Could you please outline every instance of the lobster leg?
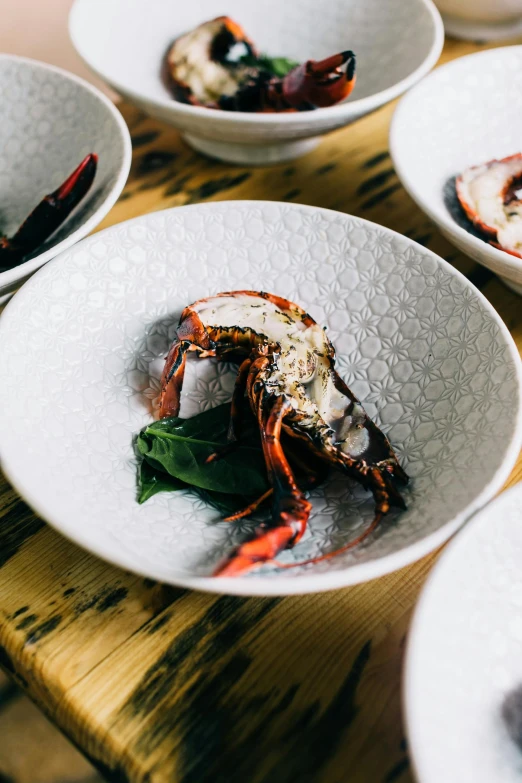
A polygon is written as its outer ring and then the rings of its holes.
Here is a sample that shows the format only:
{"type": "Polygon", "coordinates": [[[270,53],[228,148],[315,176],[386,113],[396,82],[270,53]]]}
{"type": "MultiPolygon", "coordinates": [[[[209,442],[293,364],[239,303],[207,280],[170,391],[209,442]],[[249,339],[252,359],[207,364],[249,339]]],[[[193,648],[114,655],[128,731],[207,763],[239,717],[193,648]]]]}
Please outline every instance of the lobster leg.
{"type": "Polygon", "coordinates": [[[235,513],[224,518],[224,521],[231,522],[241,519],[250,515],[266,500],[273,494],[273,488],[270,488],[258,498],[241,510],[236,512],[235,513]]]}
{"type": "MultiPolygon", "coordinates": [[[[323,478],[314,472],[307,463],[298,456],[294,451],[291,458],[293,465],[299,467],[303,474],[303,485],[306,489],[310,489],[316,486],[323,478]]],[[[254,512],[259,506],[273,494],[273,488],[270,488],[258,498],[244,508],[225,518],[224,521],[233,522],[248,516],[254,512]]]]}
{"type": "Polygon", "coordinates": [[[231,417],[227,437],[230,442],[238,441],[240,433],[242,420],[242,412],[248,375],[252,364],[252,360],[249,356],[240,365],[236,379],[231,404],[231,417]]]}
{"type": "Polygon", "coordinates": [[[383,517],[389,512],[391,503],[404,509],[407,508],[402,498],[394,486],[390,478],[378,468],[374,468],[370,473],[370,487],[376,502],[376,506],[375,515],[370,525],[358,536],[334,551],[328,552],[319,556],[295,563],[285,564],[277,562],[277,566],[281,568],[293,568],[323,561],[334,557],[358,546],[371,535],[378,526],[383,517]]]}
{"type": "Polygon", "coordinates": [[[178,416],[180,405],[180,398],[184,377],[186,365],[186,356],[188,352],[193,351],[204,352],[206,357],[213,354],[188,340],[181,340],[173,343],[168,354],[162,377],[161,385],[160,418],[164,418],[170,416],[178,416]]]}
{"type": "Polygon", "coordinates": [[[263,442],[269,471],[272,477],[275,500],[272,511],[274,526],[259,528],[257,537],[239,546],[215,571],[215,576],[235,576],[249,571],[254,567],[270,561],[281,551],[300,539],[304,532],[310,512],[311,506],[297,486],[289,464],[283,452],[280,440],[282,422],[285,416],[292,408],[290,402],[283,397],[278,397],[271,410],[266,423],[263,442]]]}
{"type": "Polygon", "coordinates": [[[289,463],[283,451],[280,438],[282,423],[285,415],[293,410],[291,402],[280,395],[276,400],[269,415],[266,427],[266,433],[267,451],[271,462],[275,501],[272,512],[274,524],[283,520],[286,526],[290,526],[295,530],[295,543],[302,537],[311,509],[311,505],[297,485],[289,463]]]}
{"type": "Polygon", "coordinates": [[[361,534],[341,547],[335,550],[316,557],[307,559],[303,561],[287,564],[274,561],[274,564],[281,568],[288,569],[320,562],[325,560],[330,559],[359,545],[374,532],[381,520],[383,515],[380,513],[376,513],[372,522],[361,534]]]}
{"type": "Polygon", "coordinates": [[[375,468],[370,471],[371,480],[370,483],[370,488],[375,499],[376,503],[376,511],[385,514],[389,512],[391,505],[401,508],[402,510],[406,510],[406,505],[402,497],[396,488],[391,478],[390,474],[379,468],[375,468]]]}
{"type": "MultiPolygon", "coordinates": [[[[239,445],[239,441],[242,418],[242,410],[248,374],[253,360],[249,357],[240,364],[236,379],[231,404],[231,414],[227,437],[228,445],[219,448],[207,457],[206,463],[214,462],[232,451],[239,445]]],[[[240,518],[235,515],[234,518],[240,518]]]]}
{"type": "Polygon", "coordinates": [[[96,172],[97,164],[97,155],[89,154],[61,186],[44,198],[22,224],[12,238],[0,238],[0,269],[8,269],[18,264],[24,257],[38,248],[61,225],[90,189],[96,172]]]}

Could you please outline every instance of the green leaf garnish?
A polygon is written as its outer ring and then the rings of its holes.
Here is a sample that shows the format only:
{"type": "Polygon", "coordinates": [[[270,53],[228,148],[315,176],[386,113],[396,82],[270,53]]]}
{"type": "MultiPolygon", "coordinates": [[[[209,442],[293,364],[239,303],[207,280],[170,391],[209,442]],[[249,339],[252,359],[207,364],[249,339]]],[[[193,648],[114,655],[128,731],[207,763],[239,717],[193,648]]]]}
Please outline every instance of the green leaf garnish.
{"type": "MultiPolygon", "coordinates": [[[[194,492],[218,510],[223,516],[227,516],[243,508],[266,491],[269,486],[257,422],[245,399],[243,415],[241,440],[235,449],[222,455],[219,459],[210,463],[205,462],[208,456],[227,444],[227,435],[230,418],[230,403],[223,404],[188,419],[177,417],[166,418],[152,423],[140,432],[137,439],[137,450],[143,458],[139,466],[138,485],[138,502],[143,503],[159,492],[186,490],[194,492]]],[[[309,486],[307,472],[303,472],[302,446],[292,444],[293,438],[289,438],[285,443],[285,450],[295,471],[296,480],[303,489],[309,486]]],[[[312,454],[307,454],[306,463],[312,466],[319,484],[325,479],[328,471],[327,465],[312,454]]]]}
{"type": "Polygon", "coordinates": [[[137,439],[137,450],[151,466],[164,472],[187,485],[194,486],[204,490],[244,496],[259,496],[269,488],[260,438],[253,416],[246,417],[241,440],[236,449],[207,464],[206,459],[217,450],[227,444],[226,437],[230,416],[230,404],[224,404],[186,420],[177,417],[164,419],[153,423],[142,430],[137,439]]]}
{"type": "Polygon", "coordinates": [[[299,64],[299,62],[285,57],[271,57],[265,54],[260,54],[258,58],[249,53],[238,59],[238,64],[255,68],[268,72],[272,76],[280,78],[285,76],[299,64]]]}
{"type": "Polygon", "coordinates": [[[259,66],[273,74],[275,76],[281,78],[287,75],[292,70],[299,65],[299,62],[285,57],[271,57],[262,54],[258,59],[259,66]]]}

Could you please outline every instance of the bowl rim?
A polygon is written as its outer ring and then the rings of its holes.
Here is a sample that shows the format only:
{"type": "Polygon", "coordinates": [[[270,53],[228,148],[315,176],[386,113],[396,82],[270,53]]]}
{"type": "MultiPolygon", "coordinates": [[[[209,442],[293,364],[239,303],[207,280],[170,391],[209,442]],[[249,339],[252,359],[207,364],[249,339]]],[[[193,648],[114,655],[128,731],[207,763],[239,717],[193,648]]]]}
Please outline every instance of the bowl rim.
{"type": "MultiPolygon", "coordinates": [[[[415,104],[418,92],[429,84],[436,74],[449,71],[464,61],[474,58],[486,58],[504,52],[517,51],[522,61],[522,45],[501,46],[456,58],[438,67],[430,73],[406,95],[402,97],[395,110],[391,121],[389,133],[389,150],[393,165],[402,185],[409,195],[434,223],[463,243],[490,257],[491,262],[497,270],[499,265],[518,271],[522,270],[522,260],[510,254],[491,245],[485,240],[480,239],[456,223],[449,214],[440,214],[433,208],[423,195],[423,191],[415,186],[409,173],[410,167],[405,161],[404,157],[398,151],[402,129],[406,123],[407,114],[415,104]]],[[[483,265],[487,265],[484,260],[483,265]]]]}
{"type": "MultiPolygon", "coordinates": [[[[513,338],[506,326],[490,302],[461,272],[435,253],[393,230],[354,215],[320,207],[262,200],[230,200],[232,201],[201,203],[151,212],[108,227],[97,235],[83,239],[83,243],[95,243],[106,233],[118,230],[123,226],[156,220],[158,214],[186,212],[209,211],[217,209],[243,209],[251,205],[270,207],[275,204],[286,209],[315,214],[325,214],[366,225],[379,232],[405,243],[424,255],[431,257],[454,277],[465,282],[482,307],[487,311],[502,335],[515,369],[519,403],[510,439],[507,444],[501,464],[473,500],[459,513],[436,530],[419,540],[390,554],[340,570],[318,574],[308,573],[294,579],[276,576],[264,579],[195,577],[152,572],[147,566],[137,567],[135,560],[123,552],[106,551],[103,545],[96,542],[57,515],[49,515],[45,506],[33,492],[25,487],[24,474],[9,464],[9,457],[0,449],[2,468],[9,481],[37,514],[48,521],[59,533],[107,562],[145,577],[160,579],[171,584],[207,592],[254,596],[284,595],[320,592],[362,583],[395,571],[418,560],[440,546],[456,532],[474,512],[481,508],[502,488],[517,460],[522,444],[522,362],[513,338]]],[[[0,346],[4,328],[10,319],[16,316],[17,303],[27,296],[32,286],[39,285],[39,278],[49,273],[49,266],[38,271],[8,304],[0,320],[0,346]]],[[[66,263],[69,249],[53,260],[53,264],[66,263]]]]}
{"type": "Polygon", "coordinates": [[[474,538],[476,532],[491,522],[491,517],[502,504],[511,502],[512,498],[522,498],[522,482],[518,482],[500,493],[486,506],[476,511],[465,528],[458,532],[437,560],[427,577],[415,606],[408,633],[402,671],[401,700],[406,730],[409,741],[412,765],[417,779],[424,782],[430,780],[432,775],[425,761],[423,735],[420,724],[415,722],[414,715],[419,700],[418,693],[413,686],[413,678],[419,664],[420,639],[426,619],[426,613],[432,601],[432,594],[436,591],[447,564],[466,542],[474,538]]]}
{"type": "Polygon", "coordinates": [[[117,173],[116,179],[105,199],[90,217],[75,230],[58,243],[49,248],[44,252],[12,268],[0,273],[0,296],[3,287],[23,280],[26,276],[30,275],[45,263],[83,238],[96,227],[112,208],[119,197],[127,181],[132,161],[132,147],[129,129],[123,117],[112,101],[97,88],[82,78],[59,67],[52,65],[27,57],[5,53],[0,53],[0,63],[10,61],[26,65],[37,70],[52,72],[90,93],[95,98],[102,103],[112,116],[119,134],[119,142],[123,152],[121,164],[117,173]]]}
{"type": "Polygon", "coordinates": [[[184,104],[170,97],[161,98],[152,98],[147,95],[130,89],[119,81],[110,79],[92,63],[88,55],[80,44],[75,33],[76,17],[82,4],[88,3],[88,0],[74,0],[68,19],[68,30],[70,39],[76,51],[88,68],[106,83],[118,92],[141,104],[145,101],[156,109],[168,110],[171,114],[183,117],[202,118],[208,117],[208,112],[212,111],[212,117],[224,124],[249,126],[261,124],[269,127],[283,123],[288,127],[308,125],[312,128],[319,125],[328,118],[333,121],[348,120],[351,114],[357,113],[361,116],[399,96],[421,79],[433,68],[439,57],[444,43],[444,28],[441,16],[432,0],[411,0],[422,6],[428,11],[432,24],[432,39],[430,47],[420,65],[405,78],[385,89],[365,97],[308,112],[282,113],[265,113],[231,112],[184,104]],[[308,122],[304,123],[305,115],[308,122]]]}

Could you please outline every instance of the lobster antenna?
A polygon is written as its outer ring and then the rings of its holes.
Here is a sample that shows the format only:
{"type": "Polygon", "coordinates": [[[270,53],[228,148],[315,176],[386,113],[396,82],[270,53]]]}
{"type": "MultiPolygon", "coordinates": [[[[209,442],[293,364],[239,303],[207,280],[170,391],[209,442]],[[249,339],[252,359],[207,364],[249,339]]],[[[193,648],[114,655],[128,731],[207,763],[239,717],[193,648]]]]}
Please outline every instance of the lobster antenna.
{"type": "Polygon", "coordinates": [[[272,563],[280,568],[288,569],[317,563],[334,557],[357,546],[370,536],[379,524],[383,516],[382,512],[377,512],[370,526],[357,537],[341,547],[335,550],[316,557],[295,563],[285,564],[273,559],[272,563]]]}

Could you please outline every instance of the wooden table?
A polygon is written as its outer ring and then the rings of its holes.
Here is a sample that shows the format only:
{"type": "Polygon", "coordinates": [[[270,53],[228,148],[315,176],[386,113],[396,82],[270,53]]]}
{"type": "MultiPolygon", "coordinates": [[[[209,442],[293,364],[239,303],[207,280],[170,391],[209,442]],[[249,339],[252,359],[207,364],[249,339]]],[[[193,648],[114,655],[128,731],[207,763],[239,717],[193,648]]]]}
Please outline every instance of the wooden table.
{"type": "MultiPolygon", "coordinates": [[[[436,555],[374,582],[325,594],[277,599],[218,597],[163,586],[111,567],[74,546],[38,519],[4,480],[0,480],[0,663],[109,780],[168,783],[405,783],[412,780],[400,704],[402,654],[411,611],[436,555]]],[[[404,233],[450,261],[480,288],[507,323],[518,345],[522,346],[521,301],[486,270],[454,250],[410,200],[396,178],[387,150],[388,129],[393,104],[326,138],[317,150],[297,162],[259,169],[235,167],[204,159],[186,147],[176,132],[125,105],[121,107],[133,137],[134,163],[126,189],[101,228],[152,210],[202,201],[241,198],[283,200],[317,205],[359,215],[404,233]]],[[[449,41],[442,56],[444,61],[486,47],[449,41]]],[[[521,459],[508,482],[512,485],[522,477],[521,459]]]]}

